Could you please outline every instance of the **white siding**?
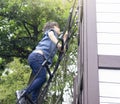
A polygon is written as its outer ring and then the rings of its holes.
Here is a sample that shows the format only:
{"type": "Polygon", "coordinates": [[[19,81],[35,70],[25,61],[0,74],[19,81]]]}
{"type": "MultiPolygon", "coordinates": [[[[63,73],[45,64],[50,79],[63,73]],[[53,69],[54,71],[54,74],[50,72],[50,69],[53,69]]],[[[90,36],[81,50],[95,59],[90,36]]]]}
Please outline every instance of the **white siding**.
{"type": "Polygon", "coordinates": [[[120,70],[110,70],[100,69],[99,72],[99,81],[100,95],[100,104],[120,104],[120,70]]]}
{"type": "MultiPolygon", "coordinates": [[[[120,0],[96,0],[96,7],[97,25],[97,34],[98,50],[98,54],[101,55],[120,55],[120,0]]],[[[111,70],[100,69],[99,72],[99,77],[100,95],[100,104],[120,104],[120,70],[115,70],[109,69],[111,70]]]]}
{"type": "Polygon", "coordinates": [[[120,38],[120,0],[97,0],[96,8],[97,10],[96,9],[97,14],[96,12],[97,18],[97,26],[98,42],[98,54],[111,55],[120,55],[120,40],[119,42],[120,38]]]}

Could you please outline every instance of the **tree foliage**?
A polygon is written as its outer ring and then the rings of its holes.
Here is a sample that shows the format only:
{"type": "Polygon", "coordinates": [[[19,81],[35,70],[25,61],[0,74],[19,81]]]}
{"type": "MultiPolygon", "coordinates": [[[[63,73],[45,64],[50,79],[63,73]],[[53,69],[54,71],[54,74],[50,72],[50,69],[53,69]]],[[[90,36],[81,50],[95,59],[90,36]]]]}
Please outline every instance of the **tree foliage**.
{"type": "Polygon", "coordinates": [[[25,87],[25,85],[26,87],[29,79],[30,74],[30,70],[28,69],[31,69],[27,66],[24,66],[26,65],[20,63],[20,60],[15,58],[14,61],[8,64],[7,63],[6,69],[0,78],[0,104],[15,104],[16,100],[16,98],[15,94],[16,90],[20,90],[20,89],[25,87]]]}
{"type": "Polygon", "coordinates": [[[68,10],[70,4],[67,1],[66,4],[62,5],[62,3],[60,0],[56,1],[52,0],[1,0],[0,5],[0,57],[1,57],[8,60],[6,61],[10,61],[13,57],[18,57],[22,59],[23,59],[27,58],[28,54],[33,50],[35,46],[41,38],[43,33],[42,32],[43,24],[50,20],[58,21],[62,29],[64,28],[64,25],[66,22],[67,17],[66,12],[67,14],[68,10]]]}

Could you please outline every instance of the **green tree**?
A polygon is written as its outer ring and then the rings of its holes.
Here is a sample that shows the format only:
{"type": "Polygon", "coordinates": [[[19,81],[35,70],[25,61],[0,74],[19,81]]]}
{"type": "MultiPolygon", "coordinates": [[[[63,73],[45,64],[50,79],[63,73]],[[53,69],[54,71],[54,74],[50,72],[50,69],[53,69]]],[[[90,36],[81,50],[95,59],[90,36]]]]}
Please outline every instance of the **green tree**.
{"type": "Polygon", "coordinates": [[[29,79],[30,73],[30,68],[27,66],[23,64],[21,64],[19,59],[14,58],[14,61],[10,62],[12,63],[7,64],[6,69],[3,74],[0,78],[0,104],[15,104],[16,100],[16,98],[15,94],[16,90],[18,90],[25,87],[25,85],[26,87],[29,79]]]}
{"type": "Polygon", "coordinates": [[[9,62],[13,57],[17,57],[22,59],[26,59],[28,55],[38,42],[41,38],[43,33],[42,32],[43,24],[50,20],[58,21],[62,29],[63,29],[66,22],[66,20],[68,16],[68,8],[70,7],[70,3],[68,2],[65,3],[67,4],[61,5],[64,3],[60,0],[55,1],[51,0],[1,0],[0,5],[0,57],[5,59],[9,62]]]}

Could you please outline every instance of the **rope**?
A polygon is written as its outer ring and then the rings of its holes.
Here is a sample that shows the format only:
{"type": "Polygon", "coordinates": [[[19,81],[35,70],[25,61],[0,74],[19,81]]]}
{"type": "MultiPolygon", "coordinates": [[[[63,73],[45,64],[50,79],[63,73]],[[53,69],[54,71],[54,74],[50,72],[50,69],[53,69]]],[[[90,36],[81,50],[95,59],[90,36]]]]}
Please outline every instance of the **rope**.
{"type": "MultiPolygon", "coordinates": [[[[52,74],[52,77],[50,78],[49,79],[47,82],[46,86],[45,86],[43,91],[41,92],[39,98],[38,96],[39,101],[38,99],[38,103],[39,104],[39,103],[42,104],[44,100],[44,97],[46,94],[51,81],[53,80],[51,79],[55,76],[54,75],[58,68],[60,63],[63,58],[65,54],[65,53],[60,52],[59,54],[58,61],[56,63],[54,70],[52,74]]],[[[75,14],[73,19],[72,21],[73,10],[73,8],[71,12],[70,10],[70,15],[68,19],[68,23],[70,23],[65,26],[68,27],[68,28],[69,33],[72,27],[70,24],[73,24],[74,21],[76,16],[77,12],[75,14]]],[[[73,33],[68,35],[65,43],[64,42],[64,46],[69,43],[70,38],[74,35],[76,29],[75,26],[76,28],[76,24],[72,31],[72,32],[73,33]]],[[[76,2],[76,0],[73,5],[74,8],[76,2]]],[[[66,31],[65,32],[64,30],[63,34],[62,38],[63,37],[66,31]]],[[[67,31],[67,28],[66,29],[67,31]]]]}

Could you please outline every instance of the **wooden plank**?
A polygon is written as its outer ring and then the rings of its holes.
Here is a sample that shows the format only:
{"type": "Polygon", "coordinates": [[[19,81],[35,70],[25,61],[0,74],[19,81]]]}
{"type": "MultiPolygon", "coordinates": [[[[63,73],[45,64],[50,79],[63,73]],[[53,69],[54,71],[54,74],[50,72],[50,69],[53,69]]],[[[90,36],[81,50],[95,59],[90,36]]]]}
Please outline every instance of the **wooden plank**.
{"type": "Polygon", "coordinates": [[[96,0],[83,0],[83,23],[84,21],[83,27],[84,25],[83,30],[83,43],[84,41],[83,46],[83,53],[84,51],[83,56],[84,54],[83,59],[83,67],[84,71],[83,78],[83,104],[99,104],[99,88],[98,73],[97,54],[97,40],[96,23],[96,0]]]}
{"type": "Polygon", "coordinates": [[[120,56],[117,56],[113,55],[115,56],[111,55],[98,55],[98,58],[99,68],[106,69],[120,69],[120,56]]]}

